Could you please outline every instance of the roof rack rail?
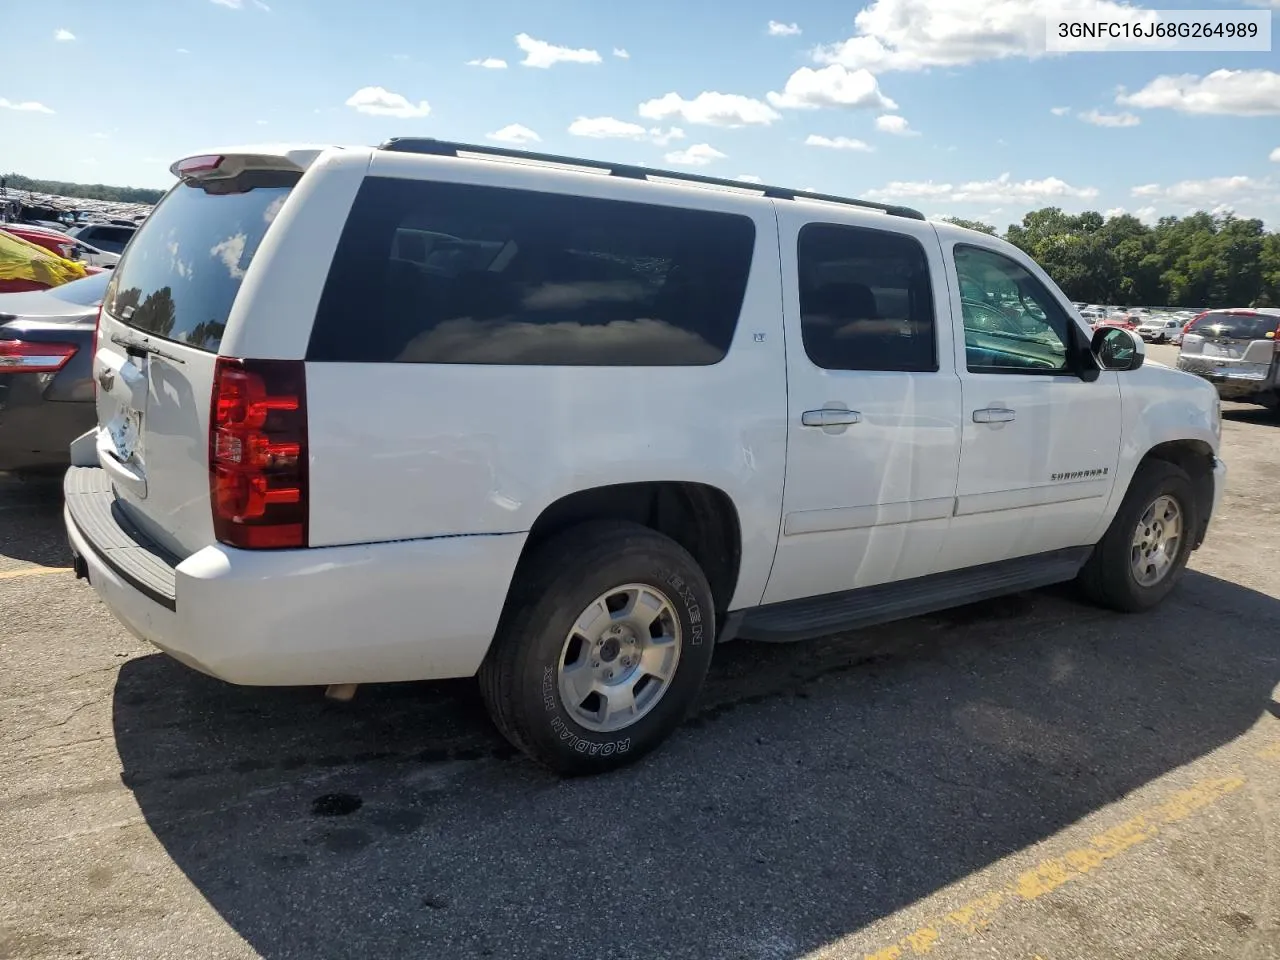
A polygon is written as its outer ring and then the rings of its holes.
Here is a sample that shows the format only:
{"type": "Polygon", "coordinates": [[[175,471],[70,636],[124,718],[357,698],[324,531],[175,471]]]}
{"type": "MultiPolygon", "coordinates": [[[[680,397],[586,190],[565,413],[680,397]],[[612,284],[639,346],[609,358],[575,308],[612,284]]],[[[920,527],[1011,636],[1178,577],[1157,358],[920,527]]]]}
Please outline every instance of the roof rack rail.
{"type": "Polygon", "coordinates": [[[922,213],[912,208],[834,195],[674,171],[576,158],[483,145],[477,145],[426,138],[403,137],[390,139],[379,145],[379,150],[451,157],[468,154],[573,166],[606,172],[613,176],[641,180],[655,177],[698,184],[759,192],[766,197],[778,199],[808,199],[848,205],[877,210],[891,215],[920,220],[926,219],[922,213]]]}

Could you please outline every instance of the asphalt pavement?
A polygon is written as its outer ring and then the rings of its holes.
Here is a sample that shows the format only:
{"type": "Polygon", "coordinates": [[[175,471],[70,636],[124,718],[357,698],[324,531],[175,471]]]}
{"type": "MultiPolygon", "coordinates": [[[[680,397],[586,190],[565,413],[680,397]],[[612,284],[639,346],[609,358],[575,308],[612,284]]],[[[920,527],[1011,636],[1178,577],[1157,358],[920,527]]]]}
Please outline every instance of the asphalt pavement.
{"type": "MultiPolygon", "coordinates": [[[[327,702],[316,689],[240,689],[189,671],[130,636],[67,567],[57,487],[0,480],[0,908],[0,958],[609,958],[1026,958],[1280,958],[1280,420],[1243,406],[1226,412],[1224,454],[1231,471],[1223,509],[1179,590],[1157,612],[1127,617],[1092,608],[1063,586],[810,643],[778,646],[737,641],[719,649],[701,705],[669,744],[638,765],[608,777],[562,781],[511,752],[491,727],[470,681],[362,687],[350,704],[327,702]]],[[[229,632],[242,612],[225,611],[229,632]]]]}

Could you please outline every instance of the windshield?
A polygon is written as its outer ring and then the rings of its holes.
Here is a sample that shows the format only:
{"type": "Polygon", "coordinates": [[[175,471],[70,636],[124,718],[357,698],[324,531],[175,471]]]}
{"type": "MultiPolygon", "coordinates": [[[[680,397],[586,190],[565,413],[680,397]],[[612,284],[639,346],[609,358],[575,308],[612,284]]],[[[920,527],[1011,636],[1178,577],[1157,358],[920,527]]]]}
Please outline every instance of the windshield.
{"type": "Polygon", "coordinates": [[[256,171],[231,179],[179,184],[164,198],[135,237],[117,268],[106,298],[106,310],[111,316],[141,331],[216,353],[231,309],[254,254],[299,175],[256,171]]]}

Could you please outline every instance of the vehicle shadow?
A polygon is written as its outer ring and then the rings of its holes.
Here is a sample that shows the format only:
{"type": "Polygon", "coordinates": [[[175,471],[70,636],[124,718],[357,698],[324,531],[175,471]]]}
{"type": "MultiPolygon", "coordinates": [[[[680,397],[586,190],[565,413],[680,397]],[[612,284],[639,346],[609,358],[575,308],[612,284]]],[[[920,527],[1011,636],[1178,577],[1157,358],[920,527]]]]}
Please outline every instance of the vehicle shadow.
{"type": "Polygon", "coordinates": [[[470,682],[377,686],[343,706],[321,700],[316,691],[239,689],[200,676],[157,654],[123,667],[114,693],[114,730],[125,778],[156,838],[223,919],[263,957],[418,956],[801,957],[1040,840],[1241,735],[1275,704],[1280,600],[1202,574],[1190,572],[1174,597],[1152,614],[1126,618],[1082,605],[1065,589],[1029,594],[811,644],[780,646],[736,642],[720,648],[701,708],[663,749],[636,766],[606,777],[561,781],[513,753],[492,731],[470,682]]]}
{"type": "Polygon", "coordinates": [[[1280,427],[1280,411],[1256,405],[1239,405],[1224,408],[1222,413],[1223,419],[1240,423],[1255,424],[1280,427]]]}
{"type": "Polygon", "coordinates": [[[0,559],[11,559],[43,565],[60,567],[70,565],[70,553],[62,531],[61,513],[63,504],[61,477],[19,479],[0,473],[0,559]]]}

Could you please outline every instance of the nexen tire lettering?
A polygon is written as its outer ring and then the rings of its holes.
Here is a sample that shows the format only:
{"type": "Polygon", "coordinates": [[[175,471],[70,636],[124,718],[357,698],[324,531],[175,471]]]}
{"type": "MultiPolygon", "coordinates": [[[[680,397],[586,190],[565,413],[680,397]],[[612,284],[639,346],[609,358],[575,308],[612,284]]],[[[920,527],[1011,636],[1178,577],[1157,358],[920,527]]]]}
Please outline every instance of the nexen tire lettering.
{"type": "Polygon", "coordinates": [[[676,590],[677,594],[685,603],[691,626],[689,642],[691,646],[701,646],[703,641],[703,624],[699,605],[694,597],[693,592],[681,577],[673,574],[669,575],[664,573],[663,576],[667,584],[676,590]]]}

